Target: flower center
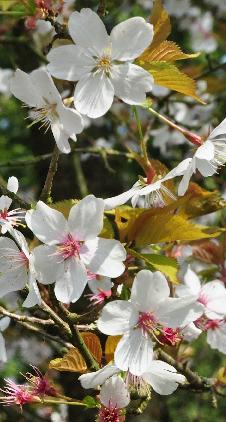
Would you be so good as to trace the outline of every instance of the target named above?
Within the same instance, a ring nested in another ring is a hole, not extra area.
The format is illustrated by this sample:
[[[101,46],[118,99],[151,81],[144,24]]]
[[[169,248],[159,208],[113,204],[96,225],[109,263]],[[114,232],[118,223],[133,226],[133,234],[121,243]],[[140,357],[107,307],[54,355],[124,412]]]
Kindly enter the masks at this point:
[[[57,250],[57,254],[59,255],[65,260],[70,258],[79,256],[80,250],[83,242],[75,240],[70,233],[63,242],[58,246]]]
[[[58,117],[58,115],[56,109],[57,104],[49,104],[45,99],[46,103],[46,104],[40,107],[34,108],[32,109],[31,113],[31,117],[33,121],[32,125],[36,123],[42,123],[41,127],[46,127],[46,131],[50,128],[51,124],[51,122],[55,121]]]
[[[139,314],[139,318],[138,320],[137,327],[141,329],[144,334],[149,333],[155,329],[156,325],[156,320],[153,314],[152,314],[148,312],[143,312]]]
[[[95,67],[96,72],[101,71],[108,76],[109,76],[111,69],[112,64],[110,55],[105,54],[107,55],[104,55],[100,58],[98,58],[96,64],[96,69]]]
[[[99,422],[120,422],[120,418],[119,409],[116,409],[118,408],[112,406],[111,402],[109,402],[109,407],[101,406],[101,408],[99,412]]]
[[[166,344],[173,346],[177,345],[181,340],[182,339],[179,329],[165,328],[163,328],[160,336],[159,339],[161,343]]]
[[[207,320],[207,322],[205,324],[205,329],[207,330],[212,329],[210,330],[214,330],[220,326],[222,321],[221,320],[217,320],[217,319],[215,320]]]

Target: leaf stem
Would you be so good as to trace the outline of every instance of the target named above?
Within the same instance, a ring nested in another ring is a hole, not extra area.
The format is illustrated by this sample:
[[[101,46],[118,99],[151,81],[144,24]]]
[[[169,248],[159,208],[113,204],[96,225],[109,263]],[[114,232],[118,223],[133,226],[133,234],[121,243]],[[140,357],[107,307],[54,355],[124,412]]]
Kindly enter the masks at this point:
[[[146,162],[148,163],[148,155],[147,153],[146,144],[142,130],[142,128],[140,119],[138,111],[136,106],[132,106],[132,107],[136,121],[139,135],[140,141],[140,146],[143,157],[144,157]]]
[[[58,165],[58,161],[60,153],[60,152],[57,146],[55,146],[53,151],[51,160],[46,178],[45,183],[40,196],[40,200],[41,200],[44,202],[48,201],[50,197],[51,193],[52,186],[53,182],[53,179],[56,173]]]

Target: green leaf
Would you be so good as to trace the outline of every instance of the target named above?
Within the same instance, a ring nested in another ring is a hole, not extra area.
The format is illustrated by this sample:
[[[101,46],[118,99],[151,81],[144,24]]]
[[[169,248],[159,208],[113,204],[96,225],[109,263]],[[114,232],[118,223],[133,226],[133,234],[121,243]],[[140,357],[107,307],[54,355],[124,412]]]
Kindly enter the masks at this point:
[[[163,255],[151,254],[141,254],[133,250],[129,249],[129,253],[133,256],[139,259],[141,259],[146,263],[148,267],[151,267],[151,270],[155,270],[160,271],[166,275],[172,283],[178,283],[177,275],[178,267],[177,261],[175,259],[167,257]]]
[[[88,408],[94,408],[99,407],[99,403],[98,402],[94,397],[88,395],[84,397],[83,402],[87,407]]]

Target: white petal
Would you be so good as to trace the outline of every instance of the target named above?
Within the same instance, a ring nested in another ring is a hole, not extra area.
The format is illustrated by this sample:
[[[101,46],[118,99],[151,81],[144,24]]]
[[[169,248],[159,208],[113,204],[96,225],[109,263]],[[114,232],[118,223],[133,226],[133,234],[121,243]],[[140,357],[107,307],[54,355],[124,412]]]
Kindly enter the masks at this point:
[[[5,272],[9,272],[15,269],[15,262],[11,259],[9,258],[13,258],[14,254],[16,256],[20,251],[18,247],[14,241],[13,240],[6,237],[0,237],[0,273],[1,275],[5,273]]]
[[[110,108],[113,102],[114,94],[114,88],[110,79],[101,72],[97,73],[91,73],[87,74],[80,79],[76,86],[74,96],[74,104],[76,109],[82,114],[86,115],[91,118],[97,118],[104,115]]]
[[[49,104],[54,104],[62,101],[59,93],[49,73],[44,69],[38,69],[33,71],[30,75],[31,82],[33,82],[34,86],[35,86],[45,102]]]
[[[110,39],[108,35],[104,25],[102,21],[98,15],[90,9],[85,8],[78,12],[73,12],[70,16],[68,24],[70,34],[74,42],[85,49],[91,50],[94,55],[102,54],[103,50],[110,44]]]
[[[69,142],[69,134],[65,131],[64,130],[63,125],[59,122],[61,121],[57,120],[51,123],[51,130],[58,148],[62,153],[64,153],[68,154],[71,150],[71,148]]]
[[[86,389],[95,388],[99,385],[101,385],[109,378],[113,375],[114,375],[120,372],[120,369],[117,368],[115,364],[109,364],[97,371],[81,375],[78,379],[81,383],[82,387]]]
[[[29,283],[29,292],[22,306],[25,307],[29,308],[34,306],[36,305],[40,305],[41,303],[41,298],[37,283],[33,275],[31,273]]]
[[[5,363],[7,360],[6,350],[5,345],[5,341],[3,336],[0,332],[0,361]]]
[[[153,38],[153,26],[140,17],[134,17],[120,23],[114,27],[110,35],[111,40],[112,44],[112,58],[115,60],[120,60],[124,61],[136,59],[151,43]]]
[[[126,253],[125,249],[119,241],[112,239],[96,238],[96,239],[85,242],[85,246],[88,250],[83,256],[82,254],[82,259],[84,262],[93,273],[113,278],[118,277],[124,272],[125,268],[123,262],[126,258]]]
[[[10,234],[16,241],[20,248],[24,253],[27,258],[29,258],[30,253],[29,251],[29,247],[27,242],[26,239],[22,233],[17,230],[13,228],[14,229],[9,230]]]
[[[127,332],[130,328],[135,326],[138,320],[139,313],[133,308],[132,304],[126,301],[120,300],[116,300],[105,305],[97,322],[97,326],[100,331],[105,334],[112,335],[120,335]]]
[[[183,297],[191,295],[199,295],[201,288],[201,284],[199,279],[195,272],[189,266],[185,274],[184,279],[184,285],[182,284],[178,286],[176,286],[176,293],[179,297]]]
[[[162,361],[158,360],[153,360],[150,364],[148,371],[141,377],[148,383],[149,383],[156,392],[162,395],[168,395],[173,393],[177,388],[179,383],[183,383],[182,384],[186,382],[186,378],[182,375],[177,373],[174,367]]]
[[[73,287],[73,291],[71,295],[71,302],[76,302],[81,296],[86,286],[87,282],[87,272],[85,267],[81,261],[75,259],[71,259],[69,264],[70,272],[70,277]]]
[[[148,72],[139,66],[129,63],[125,63],[127,64],[114,65],[112,69],[112,81],[115,91],[115,95],[126,103],[133,105],[140,104],[144,102],[146,98],[146,93],[152,90],[153,83],[153,79],[149,72]]]
[[[67,222],[64,217],[63,214],[56,210],[51,208],[41,201],[38,201],[37,205],[35,210],[31,210],[26,213],[25,219],[28,226],[38,239],[45,243],[49,245],[53,245],[59,243],[67,236],[68,232]]]
[[[78,240],[88,240],[96,238],[101,231],[103,227],[104,207],[104,203],[103,199],[97,198],[93,195],[88,195],[83,199],[76,205],[71,208],[68,220],[69,229],[71,234]]]
[[[111,403],[111,405],[117,409],[122,409],[126,407],[129,403],[130,401],[130,395],[129,393],[126,385],[122,378],[116,375],[114,375],[114,376],[107,380],[102,387],[99,395],[101,403],[106,407],[109,407],[109,403]]]
[[[202,332],[202,330],[196,327],[194,323],[190,323],[183,328],[181,332],[182,335],[184,340],[190,342],[191,342],[195,340],[199,337]]]
[[[213,159],[214,157],[214,144],[209,140],[207,140],[199,147],[195,153],[195,157],[199,159],[201,159],[209,161]]]
[[[209,161],[202,159],[196,159],[196,167],[202,175],[204,177],[206,177],[214,175],[217,171],[210,161]]]
[[[61,302],[65,304],[69,304],[71,300],[71,296],[73,291],[73,285],[71,280],[70,277],[67,277],[67,273],[66,272],[65,276],[60,279],[57,280],[54,290],[56,298]]]
[[[166,175],[161,181],[163,182],[164,181],[172,179],[172,178],[180,176],[185,174],[187,170],[188,169],[190,164],[191,164],[192,160],[191,158],[187,158],[178,164],[178,166],[177,166],[168,173]]]
[[[193,170],[193,165],[192,167],[193,162],[194,161],[192,161],[185,172],[180,183],[178,187],[178,194],[179,196],[183,196],[187,190],[188,188],[191,177],[194,171]]]
[[[220,135],[222,135],[226,133],[226,117],[211,133],[209,137],[209,139],[212,139]]]
[[[125,334],[119,342],[116,348],[114,357],[115,359],[115,363],[121,370],[125,371],[129,370],[131,374],[140,376],[141,375],[148,370],[149,365],[153,358],[153,345],[150,337],[145,337],[140,329],[133,329],[127,334]]]
[[[156,183],[151,183],[140,190],[139,193],[140,196],[147,195],[150,193],[160,189],[161,187],[161,183],[162,181],[158,180],[160,181],[154,182]]]
[[[7,185],[7,189],[16,194],[18,190],[19,185],[18,180],[15,176],[10,176],[12,177],[9,177]]]
[[[62,104],[59,104],[57,108],[58,113],[64,130],[70,135],[77,134],[81,133],[83,129],[83,120],[81,116],[76,110],[64,107]]]
[[[88,281],[88,285],[90,289],[93,293],[97,294],[101,291],[107,291],[111,290],[112,284],[111,279],[108,277],[103,277],[99,276],[97,279],[89,280]]]
[[[226,325],[225,323],[221,323],[221,324],[218,328],[214,329],[208,329],[207,334],[207,342],[211,347],[212,349],[216,349],[220,351],[222,353],[226,354]]]
[[[0,319],[0,331],[2,332],[6,329],[7,329],[10,323],[10,318],[8,317],[4,317]]]
[[[12,270],[5,274],[1,274],[0,277],[0,297],[2,297],[9,293],[16,291],[18,291],[24,288],[28,280],[28,277],[27,272],[25,267],[20,267],[13,270]]]
[[[104,200],[105,205],[105,209],[108,210],[112,209],[124,204],[138,192],[140,191],[140,187],[132,187],[132,188],[125,192],[124,192],[121,194],[114,197],[111,197]]]
[[[196,320],[203,314],[203,305],[195,302],[195,298],[172,298],[170,297],[160,303],[159,308],[155,311],[155,315],[159,321],[164,325],[173,328],[183,327]]]
[[[43,284],[50,284],[54,282],[61,277],[63,277],[64,269],[64,265],[61,257],[56,255],[56,246],[51,246],[41,245],[34,248],[32,252],[33,259],[33,263],[37,277],[38,281]]]
[[[148,312],[154,311],[161,301],[169,297],[170,292],[169,287],[167,281],[165,277],[161,272],[157,271],[153,273],[148,270],[140,270],[137,274],[134,280],[131,293],[131,301],[136,308],[141,312]]]
[[[46,56],[49,61],[48,70],[55,78],[71,81],[76,81],[80,79],[85,73],[89,73],[94,68],[95,64],[95,60],[90,56],[86,54],[86,52],[77,46],[73,45],[66,45],[51,49],[50,53]]]
[[[11,79],[10,85],[10,89],[13,95],[24,103],[30,106],[31,107],[39,107],[45,104],[41,95],[28,74],[24,72],[19,69],[17,69],[14,75]]]
[[[0,210],[8,210],[12,202],[12,199],[7,196],[3,195],[0,198]]]

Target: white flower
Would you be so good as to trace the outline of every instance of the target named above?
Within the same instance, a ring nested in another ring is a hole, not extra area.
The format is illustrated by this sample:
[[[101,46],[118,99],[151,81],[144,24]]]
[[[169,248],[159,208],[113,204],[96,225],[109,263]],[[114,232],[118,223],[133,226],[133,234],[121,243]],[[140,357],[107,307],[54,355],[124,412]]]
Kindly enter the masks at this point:
[[[191,7],[191,0],[166,0],[165,4],[166,6],[166,8],[170,16],[174,16],[178,18],[182,18],[183,15],[189,12],[189,10]]]
[[[32,109],[31,116],[35,123],[41,123],[46,129],[51,128],[54,137],[59,150],[64,153],[69,153],[71,149],[68,140],[70,138],[75,141],[76,139],[76,134],[81,133],[83,126],[82,118],[76,110],[65,107],[63,103],[60,95],[54,84],[52,79],[48,73],[43,69],[38,69],[34,71],[29,75],[19,69],[17,69],[14,76],[11,80],[11,91],[15,97],[19,99],[25,104]]]
[[[7,329],[10,323],[10,318],[8,317],[4,317],[0,319],[0,361],[5,362],[7,361],[7,358],[5,345],[5,341],[3,336],[2,333],[5,329]]]
[[[217,49],[218,45],[217,39],[213,32],[214,19],[212,13],[208,11],[208,12],[204,13],[196,19],[193,19],[188,29],[190,30],[191,38],[192,50],[199,52],[201,51],[207,53],[211,53]]]
[[[169,287],[166,279],[163,274],[158,271],[154,273],[147,270],[142,270],[136,275],[132,288],[130,301],[118,300],[109,303],[104,307],[100,316],[97,322],[98,329],[105,334],[112,335],[123,335],[117,346],[114,357],[115,363],[120,369],[125,371],[129,370],[134,375],[140,375],[148,371],[150,363],[153,357],[153,340],[158,341],[155,333],[161,333],[164,327],[176,328],[182,327],[195,320],[200,314],[201,305],[194,303],[194,299],[182,298],[178,299],[169,297],[170,293]]]
[[[131,387],[141,385],[145,390],[145,383],[151,386],[153,390],[162,395],[166,395],[171,394],[175,391],[180,383],[184,383],[187,379],[182,375],[177,373],[176,369],[172,366],[162,361],[158,360],[153,360],[149,362],[149,367],[147,371],[139,377],[133,376],[130,373],[126,374],[126,383],[129,388],[131,383]],[[120,370],[115,364],[109,364],[104,367],[99,370],[99,371],[82,375],[79,377],[82,387],[87,389],[92,388],[96,388],[100,385],[104,384],[106,380],[120,372]]]
[[[152,89],[153,82],[153,78],[147,71],[131,62],[139,56],[151,43],[153,36],[153,26],[140,17],[135,17],[127,20],[115,26],[109,36],[102,21],[97,14],[90,9],[82,9],[81,11],[72,13],[68,23],[70,36],[77,45],[66,45],[55,48],[51,50],[47,57],[50,62],[48,68],[50,72],[54,77],[71,81],[78,81],[75,90],[74,99],[74,103],[79,112],[92,118],[96,118],[102,116],[110,109],[115,95],[128,104],[140,104],[144,102],[146,98],[146,93]]]
[[[205,327],[205,328],[207,332],[207,342],[210,346],[212,349],[216,349],[222,353],[226,354],[226,324],[225,320],[215,319],[217,320],[210,320],[206,322]]]
[[[200,316],[204,313],[209,319],[214,319],[222,317],[226,314],[226,290],[223,282],[217,280],[208,282],[202,286],[200,280],[194,271],[189,267],[188,268],[184,277],[184,284],[178,285],[176,288],[176,292],[177,296],[182,297],[194,297],[196,301],[202,305],[203,309]]]
[[[103,385],[100,391],[99,398],[101,403],[101,407],[99,411],[98,418],[98,422],[115,421],[120,421],[120,414],[121,414],[120,410],[128,406],[130,399],[130,395],[127,388],[125,383],[122,378],[116,375],[106,381]]]
[[[24,288],[28,283],[29,293],[23,304],[26,307],[30,307],[40,303],[41,299],[37,285],[33,265],[33,257],[29,250],[25,237],[21,233],[14,229],[9,232],[16,239],[17,245],[13,240],[6,237],[0,237],[0,265],[1,269],[0,280],[0,298],[11,292],[18,291]]]
[[[119,241],[97,237],[101,231],[103,226],[104,201],[93,196],[89,195],[71,208],[68,221],[65,218],[62,213],[49,207],[41,201],[38,202],[35,210],[28,211],[26,215],[26,221],[28,226],[33,232],[37,238],[46,244],[37,247],[33,249],[35,270],[37,271],[39,281],[44,284],[56,283],[55,288],[55,292],[57,299],[65,303],[74,302],[80,298],[87,283],[87,269],[92,272],[101,276],[114,278],[120,276],[123,272],[125,268],[123,262],[126,258],[126,251]]]
[[[178,194],[182,196],[188,188],[189,182],[191,177],[197,170],[205,177],[211,176],[216,173],[219,167],[224,165],[226,161],[226,117],[209,135],[200,147],[198,147],[193,157],[189,159],[184,160],[187,168],[179,185]]]
[[[187,160],[191,161],[188,159],[181,162],[177,167],[172,170],[165,176],[152,183],[147,184],[147,178],[138,181],[133,185],[131,189],[117,196],[105,199],[105,209],[109,210],[125,203],[130,199],[133,207],[135,207],[141,197],[145,197],[144,203],[144,207],[150,208],[151,206],[162,207],[165,205],[165,201],[166,197],[171,199],[176,199],[172,192],[164,185],[164,181],[165,182],[175,177],[183,175],[187,168],[188,164]]]
[[[170,148],[179,145],[184,144],[186,141],[183,135],[179,132],[173,131],[168,126],[164,126],[160,128],[152,131],[151,134],[154,138],[152,144],[155,148],[156,147],[160,149],[161,156],[162,154],[165,158],[170,156],[172,157],[175,152],[175,150]]]
[[[0,196],[0,219],[1,233],[4,234],[12,228],[18,225],[24,220],[24,216],[25,212],[19,208],[9,211],[9,209],[12,203],[12,199],[5,195]],[[13,193],[16,194],[18,190],[18,179],[13,176],[8,178],[7,189]]]
[[[203,331],[194,324],[195,323],[191,323],[187,325],[181,330],[181,333],[185,341],[191,342],[195,340],[199,337],[202,332]]]

